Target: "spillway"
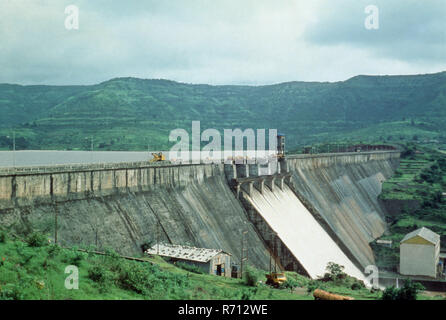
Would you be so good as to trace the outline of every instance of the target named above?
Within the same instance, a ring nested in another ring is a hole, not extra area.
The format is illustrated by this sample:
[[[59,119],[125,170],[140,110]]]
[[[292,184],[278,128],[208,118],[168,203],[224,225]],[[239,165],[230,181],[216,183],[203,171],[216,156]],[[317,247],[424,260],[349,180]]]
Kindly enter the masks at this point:
[[[252,190],[251,195],[244,194],[245,197],[262,217],[265,221],[287,247],[300,263],[309,275],[313,278],[324,275],[326,266],[330,262],[334,262],[345,267],[344,271],[348,274],[361,280],[365,280],[363,273],[357,268],[343,252],[336,243],[321,226],[288,186],[284,185],[282,189],[275,187],[273,192],[268,188],[264,188],[262,193],[255,189]]]

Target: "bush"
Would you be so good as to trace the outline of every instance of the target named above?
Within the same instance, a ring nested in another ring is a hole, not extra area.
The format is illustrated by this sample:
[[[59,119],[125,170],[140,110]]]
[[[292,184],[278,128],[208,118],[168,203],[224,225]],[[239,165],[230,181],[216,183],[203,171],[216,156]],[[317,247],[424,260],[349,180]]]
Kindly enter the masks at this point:
[[[398,300],[399,290],[397,289],[393,286],[389,287],[387,287],[384,291],[382,295],[381,300]]]
[[[122,288],[133,291],[140,294],[147,294],[151,286],[150,280],[151,276],[147,274],[146,270],[142,269],[139,265],[126,262],[124,262],[121,266],[119,277],[119,283]]]
[[[188,286],[188,278],[183,275],[177,275],[162,271],[160,268],[149,263],[144,263],[124,261],[121,260],[118,282],[121,287],[148,296],[152,294],[156,294],[154,291],[155,287],[159,292],[157,293],[167,295],[170,293],[177,296],[180,294],[184,295],[184,291],[181,290],[187,286]]]
[[[424,287],[419,283],[414,282],[410,279],[406,279],[404,285],[404,286],[400,288],[396,288],[393,286],[386,288],[383,293],[381,299],[384,300],[416,300],[417,295],[419,291],[424,290]]]
[[[404,174],[403,173],[400,169],[396,169],[398,170],[395,170],[394,175],[394,177],[400,177]]]
[[[424,287],[419,283],[411,281],[413,280],[407,279],[409,280],[406,280],[403,287],[399,289],[399,296],[400,300],[416,300],[417,295],[419,291],[424,290]]]
[[[85,257],[88,254],[81,252],[80,252],[75,248],[73,248],[69,250],[65,250],[63,254],[62,261],[71,265],[76,265],[74,266],[80,267],[82,261]]]
[[[365,288],[365,286],[362,282],[356,281],[351,285],[351,289],[354,290],[359,290]]]
[[[95,265],[88,270],[88,277],[93,281],[99,283],[103,283],[107,281],[108,279],[107,271],[103,266],[99,265]]]
[[[0,229],[0,243],[6,243],[8,238],[7,233],[5,231],[1,231]]]
[[[240,300],[252,300],[255,296],[257,293],[258,288],[251,288],[249,289],[248,289],[241,291],[241,295]]]
[[[42,247],[48,245],[48,238],[44,235],[38,232],[32,232],[26,239],[26,243],[31,247]]]
[[[22,288],[20,288],[16,285],[14,285],[10,284],[10,285],[4,287],[0,287],[0,300],[23,300],[24,298],[22,291]]]
[[[249,286],[255,287],[258,285],[259,277],[254,268],[248,265],[245,272],[244,272],[243,276],[245,284]]]
[[[307,286],[307,292],[310,293],[319,288],[320,288],[320,283],[316,280],[310,280]]]
[[[288,276],[287,281],[286,281],[280,285],[279,289],[290,289],[290,291],[293,291],[295,288],[300,286],[298,281],[294,280],[296,279],[290,278]]]
[[[54,257],[58,255],[61,251],[61,248],[56,244],[52,244],[47,247],[48,256],[50,257]]]

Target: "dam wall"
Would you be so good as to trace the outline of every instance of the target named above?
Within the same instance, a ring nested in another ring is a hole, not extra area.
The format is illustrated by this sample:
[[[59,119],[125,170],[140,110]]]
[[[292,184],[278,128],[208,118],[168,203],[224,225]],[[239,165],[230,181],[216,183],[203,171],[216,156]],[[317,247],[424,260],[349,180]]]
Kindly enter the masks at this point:
[[[271,243],[265,223],[253,216],[253,212],[247,204],[247,197],[239,197],[240,193],[250,195],[277,187],[282,190],[287,184],[295,195],[343,252],[359,268],[374,262],[369,242],[385,232],[384,211],[379,205],[377,198],[381,190],[381,183],[392,174],[399,162],[399,152],[354,153],[292,156],[271,166],[255,165],[193,164],[186,165],[133,163],[52,166],[36,168],[13,168],[0,170],[0,224],[20,232],[36,229],[47,233],[60,243],[68,245],[95,245],[99,249],[112,248],[121,253],[129,255],[142,253],[141,246],[159,241],[207,248],[222,249],[232,254],[234,263],[239,263],[241,256],[241,243],[244,243],[249,263],[265,270],[269,269]],[[285,267],[291,264],[292,269],[304,269],[293,255],[289,237],[287,246],[278,240],[278,263]],[[239,189],[232,184],[233,178],[244,177]],[[253,177],[263,177],[261,180],[249,181]]]
[[[222,249],[232,254],[234,263],[239,263],[241,254],[240,247],[243,231],[248,231],[244,239],[250,263],[267,270],[269,261],[269,253],[263,241],[246,218],[246,212],[229,187],[224,172],[224,165],[149,165],[145,163],[123,163],[114,165],[65,166],[42,168],[25,168],[0,172],[0,224],[12,228],[18,232],[36,229],[48,233],[60,243],[68,245],[94,245],[101,249],[112,248],[121,253],[130,254],[140,254],[142,245],[155,243],[159,241],[207,248]]]

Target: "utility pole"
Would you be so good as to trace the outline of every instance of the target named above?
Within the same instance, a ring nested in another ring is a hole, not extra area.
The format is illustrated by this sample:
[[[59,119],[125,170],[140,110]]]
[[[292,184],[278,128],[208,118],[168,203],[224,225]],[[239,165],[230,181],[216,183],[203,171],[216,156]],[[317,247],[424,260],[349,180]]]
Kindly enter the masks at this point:
[[[271,275],[272,269],[272,263],[273,255],[275,255],[275,233],[276,232],[272,231],[270,233],[270,245],[271,247],[269,251],[270,253],[270,265],[269,272]],[[274,260],[275,262],[275,258],[274,256]]]
[[[93,151],[94,147],[93,140],[93,135],[91,138],[91,162],[93,162]]]
[[[159,255],[159,243],[160,233],[159,226],[160,222],[158,220],[157,227],[156,235],[157,239],[157,255]]]
[[[242,232],[241,247],[241,255],[240,272],[240,278],[243,278],[243,263],[245,259],[247,261],[247,257],[245,258],[245,250],[246,252],[247,248],[245,248],[245,237],[248,232],[247,230],[246,230]]]
[[[15,167],[15,161],[16,163],[15,158],[16,143],[15,141],[15,131],[13,131],[13,167]]]
[[[274,235],[273,246],[274,262],[274,272],[277,273],[277,260],[276,255],[277,257],[276,248],[276,233],[272,234]]]
[[[58,210],[56,206],[55,211],[55,244],[57,244],[58,240]]]

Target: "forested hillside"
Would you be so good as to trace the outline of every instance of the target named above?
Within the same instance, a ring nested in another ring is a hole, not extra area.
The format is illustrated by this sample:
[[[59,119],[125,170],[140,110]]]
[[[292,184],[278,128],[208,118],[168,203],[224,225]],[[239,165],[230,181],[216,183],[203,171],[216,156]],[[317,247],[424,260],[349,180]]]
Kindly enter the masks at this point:
[[[445,142],[446,138],[446,72],[434,74],[411,76],[357,76],[346,81],[333,83],[293,82],[263,86],[218,86],[185,84],[166,80],[147,80],[132,78],[116,78],[97,85],[85,86],[25,86],[5,84],[0,84],[0,149],[9,149],[12,145],[12,132],[16,133],[18,149],[89,149],[90,137],[94,137],[94,148],[98,150],[140,150],[169,148],[168,136],[170,131],[176,128],[191,129],[191,120],[201,120],[201,130],[208,128],[275,128],[286,134],[289,148],[317,142],[352,141],[377,142],[396,142],[403,140],[434,139]]]

